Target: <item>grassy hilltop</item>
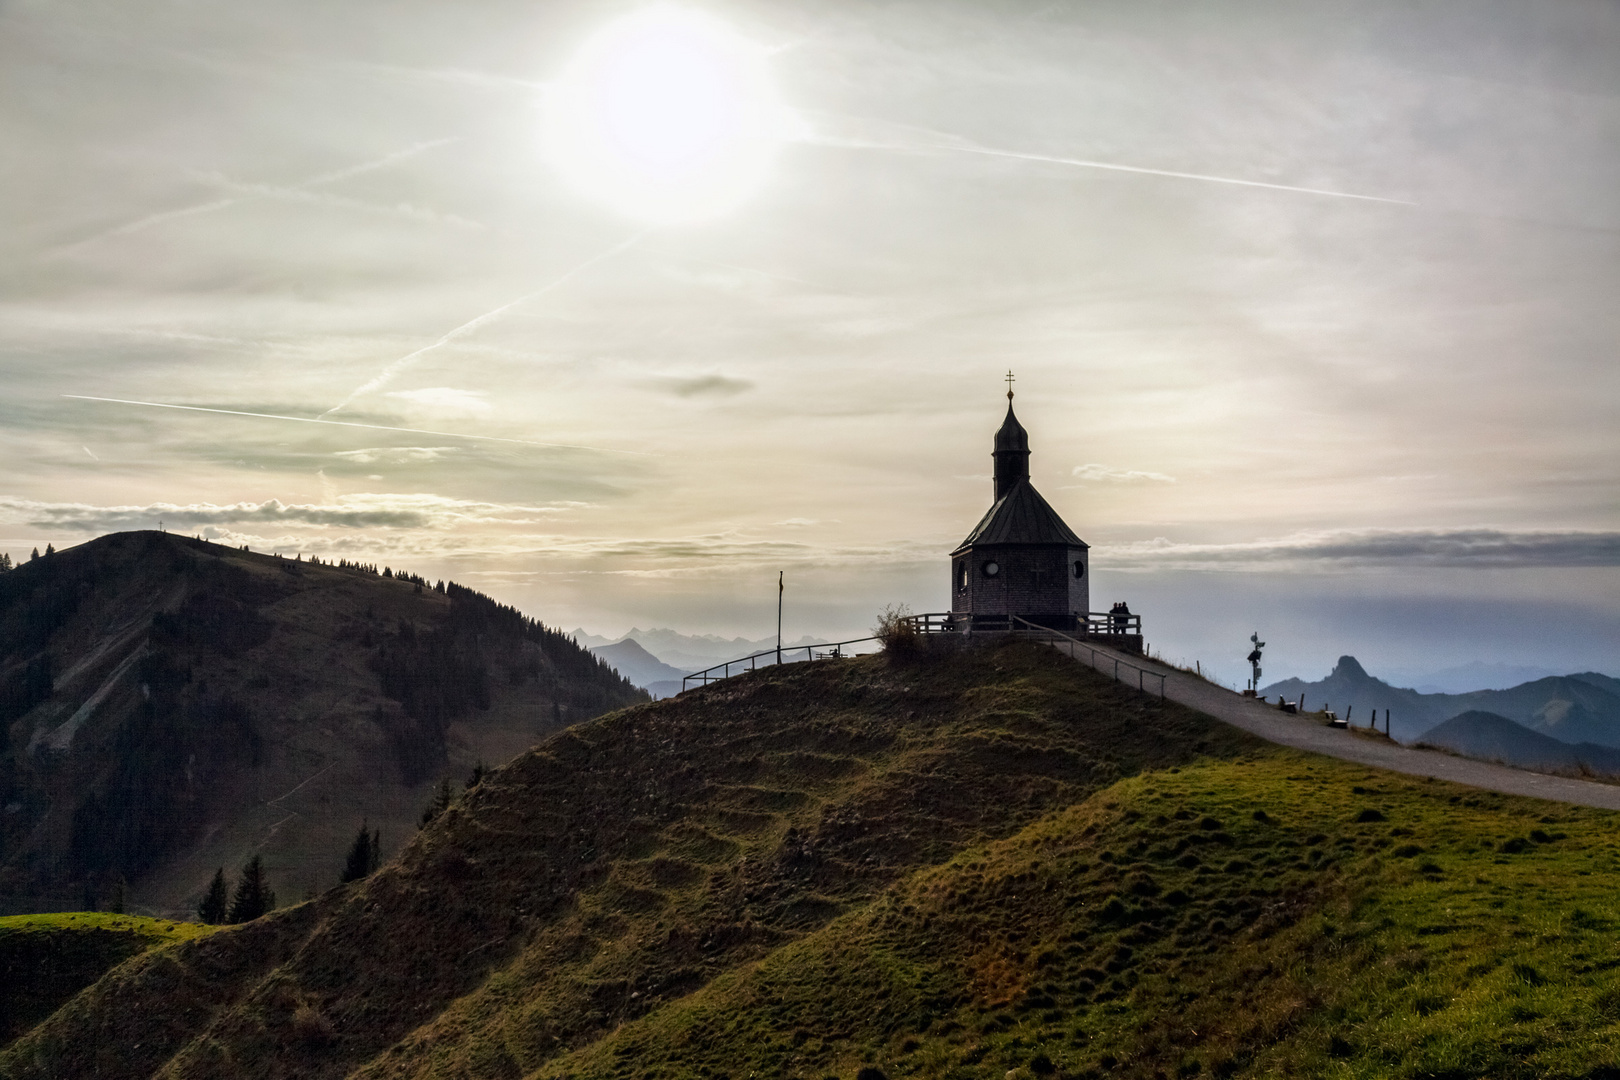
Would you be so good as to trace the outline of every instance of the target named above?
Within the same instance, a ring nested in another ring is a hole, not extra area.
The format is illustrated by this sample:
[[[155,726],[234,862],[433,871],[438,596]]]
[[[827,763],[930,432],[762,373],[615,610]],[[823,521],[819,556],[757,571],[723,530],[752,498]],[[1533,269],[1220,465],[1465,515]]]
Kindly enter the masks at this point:
[[[1142,697],[1034,644],[1011,644],[909,663],[882,657],[771,669],[664,702],[635,707],[565,731],[490,776],[374,877],[255,922],[131,958],[0,1053],[0,1077],[851,1077],[870,1067],[889,1077],[1082,1076],[1620,1076],[1620,907],[1611,896],[1620,853],[1617,816],[1418,781],[1275,748],[1183,707]]]

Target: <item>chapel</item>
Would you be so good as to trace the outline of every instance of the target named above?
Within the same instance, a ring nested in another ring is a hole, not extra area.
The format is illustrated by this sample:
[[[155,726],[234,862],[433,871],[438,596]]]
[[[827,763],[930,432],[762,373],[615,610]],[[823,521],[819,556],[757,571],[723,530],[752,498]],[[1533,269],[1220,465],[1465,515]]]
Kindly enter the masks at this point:
[[[1009,379],[1007,414],[993,441],[994,504],[952,554],[952,617],[976,629],[1017,616],[1042,626],[1073,633],[1085,633],[1088,627],[1089,597],[1088,545],[1078,537],[1029,482],[1029,435],[1016,417],[1012,405],[1014,396]]]

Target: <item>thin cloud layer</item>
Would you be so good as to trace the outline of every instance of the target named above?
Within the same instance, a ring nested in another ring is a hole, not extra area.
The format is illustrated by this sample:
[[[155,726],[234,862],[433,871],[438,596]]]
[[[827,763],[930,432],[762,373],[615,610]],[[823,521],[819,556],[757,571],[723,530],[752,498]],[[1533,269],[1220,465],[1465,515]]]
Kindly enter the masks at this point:
[[[1120,567],[1180,569],[1264,569],[1286,564],[1315,567],[1427,566],[1467,568],[1541,568],[1620,567],[1620,532],[1548,531],[1518,532],[1493,529],[1461,530],[1378,530],[1311,533],[1271,540],[1226,544],[1177,543],[1164,538],[1100,547],[1098,557]]]
[[[154,503],[141,506],[97,506],[79,503],[49,503],[0,496],[0,522],[22,524],[41,529],[64,530],[94,534],[131,529],[150,529],[162,524],[182,531],[205,526],[234,526],[248,524],[298,524],[347,529],[450,529],[470,526],[534,524],[583,505],[524,506],[478,502],[427,495],[359,494],[340,496],[330,504],[287,504],[275,499],[226,505]]]
[[[1118,469],[1095,463],[1089,463],[1076,466],[1070,475],[1086,483],[1129,483],[1140,482],[1163,483],[1176,483],[1176,478],[1157,472]]]

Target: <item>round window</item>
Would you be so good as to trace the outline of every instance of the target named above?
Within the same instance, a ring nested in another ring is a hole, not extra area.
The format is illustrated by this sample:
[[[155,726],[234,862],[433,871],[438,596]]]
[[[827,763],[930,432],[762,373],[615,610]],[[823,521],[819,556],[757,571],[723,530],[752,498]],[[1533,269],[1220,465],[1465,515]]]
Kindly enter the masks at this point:
[[[1083,561],[1077,560],[1073,564],[1073,574],[1076,579],[1084,577],[1084,565]]]
[[[984,564],[983,571],[987,577],[995,577],[999,575],[1001,568],[998,562],[992,560]]]

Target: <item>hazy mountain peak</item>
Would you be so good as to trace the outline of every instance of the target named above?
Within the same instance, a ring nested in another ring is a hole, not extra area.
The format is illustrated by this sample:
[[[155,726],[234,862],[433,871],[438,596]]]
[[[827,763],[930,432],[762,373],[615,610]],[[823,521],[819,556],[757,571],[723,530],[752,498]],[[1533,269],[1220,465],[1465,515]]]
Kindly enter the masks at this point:
[[[1371,678],[1356,658],[1349,655],[1343,655],[1338,660],[1330,677],[1337,677],[1363,679]]]

